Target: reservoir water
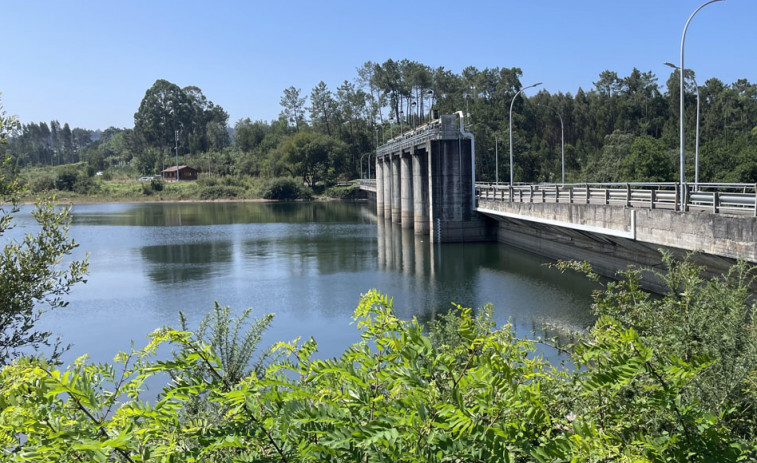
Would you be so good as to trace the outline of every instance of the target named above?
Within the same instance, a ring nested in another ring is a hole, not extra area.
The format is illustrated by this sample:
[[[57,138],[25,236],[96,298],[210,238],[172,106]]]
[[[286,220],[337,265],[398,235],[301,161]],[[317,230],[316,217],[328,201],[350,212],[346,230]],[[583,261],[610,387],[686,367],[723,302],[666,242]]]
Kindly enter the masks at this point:
[[[89,254],[90,268],[87,284],[76,285],[69,298],[70,306],[44,314],[40,327],[51,330],[73,346],[64,359],[68,361],[88,352],[94,361],[110,361],[117,351],[146,344],[146,334],[163,325],[178,327],[178,311],[183,312],[194,327],[217,302],[239,312],[251,306],[254,314],[275,313],[274,323],[262,342],[266,345],[299,337],[317,339],[320,357],[335,356],[360,336],[351,320],[360,295],[373,287],[393,297],[398,316],[426,321],[450,309],[454,303],[473,308],[492,302],[498,324],[512,321],[520,334],[540,333],[544,325],[577,331],[591,324],[590,306],[592,285],[582,275],[561,273],[542,265],[549,260],[495,243],[437,244],[376,216],[374,203],[317,202],[295,203],[226,202],[220,203],[160,203],[75,205],[71,234],[80,245],[75,257]],[[18,231],[28,231],[33,224],[27,213],[17,216]]]

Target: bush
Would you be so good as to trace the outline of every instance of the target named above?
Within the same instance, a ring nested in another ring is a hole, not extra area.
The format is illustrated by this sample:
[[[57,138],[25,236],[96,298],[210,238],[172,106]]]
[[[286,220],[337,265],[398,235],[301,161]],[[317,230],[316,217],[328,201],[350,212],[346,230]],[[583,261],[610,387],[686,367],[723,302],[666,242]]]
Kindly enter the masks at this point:
[[[222,185],[216,185],[214,186],[208,186],[201,188],[199,195],[200,199],[205,200],[232,199],[238,198],[243,196],[243,190],[237,187],[226,186]]]
[[[52,177],[42,175],[36,177],[28,183],[33,193],[37,193],[44,192],[52,190],[56,188],[55,182]]]
[[[74,170],[70,169],[66,169],[58,174],[58,176],[55,182],[55,186],[58,190],[63,191],[73,191],[78,179],[78,172]]]
[[[55,187],[61,191],[69,191],[84,195],[93,193],[99,191],[99,186],[92,177],[88,177],[85,172],[80,171],[71,168],[67,168],[58,174],[58,176],[55,182]]]
[[[350,185],[348,186],[336,186],[329,188],[325,191],[325,196],[331,198],[347,200],[355,199],[359,199],[360,189],[358,185]]]
[[[312,194],[306,188],[299,184],[293,179],[282,178],[273,180],[269,184],[264,190],[263,195],[265,199],[285,200],[308,199],[312,199]]]

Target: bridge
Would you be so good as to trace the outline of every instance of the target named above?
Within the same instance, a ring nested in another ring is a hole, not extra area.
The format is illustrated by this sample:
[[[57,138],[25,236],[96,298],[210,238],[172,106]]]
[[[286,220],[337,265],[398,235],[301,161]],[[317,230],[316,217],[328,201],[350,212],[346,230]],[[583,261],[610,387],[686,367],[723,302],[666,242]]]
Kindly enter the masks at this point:
[[[599,273],[610,275],[630,264],[651,267],[660,266],[660,248],[678,255],[699,251],[695,258],[714,272],[725,270],[738,258],[757,263],[757,184],[681,184],[675,183],[567,184],[512,185],[475,182],[475,142],[472,134],[465,131],[462,113],[443,116],[431,123],[392,139],[376,151],[376,181],[361,180],[361,189],[375,196],[378,216],[421,234],[429,234],[433,242],[497,241],[553,258],[588,260]]]

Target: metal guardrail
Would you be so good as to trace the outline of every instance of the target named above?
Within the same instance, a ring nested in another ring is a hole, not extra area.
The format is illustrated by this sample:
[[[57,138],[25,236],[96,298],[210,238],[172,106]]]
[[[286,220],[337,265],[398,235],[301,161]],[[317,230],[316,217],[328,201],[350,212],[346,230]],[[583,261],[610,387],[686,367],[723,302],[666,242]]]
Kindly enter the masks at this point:
[[[376,153],[378,157],[381,157],[402,152],[425,143],[430,140],[436,140],[457,139],[460,135],[458,126],[456,124],[456,116],[452,115],[442,115],[440,119],[434,120],[424,125],[401,134],[387,141],[387,143],[377,148]]]
[[[734,184],[698,183],[696,191],[691,184],[684,184],[683,190],[678,183],[628,183],[541,184],[532,185],[518,184],[512,186],[508,184],[476,183],[476,198],[514,202],[535,202],[606,205],[617,205],[627,207],[692,211],[708,211],[714,213],[724,213],[757,216],[757,184]]]
[[[359,179],[351,181],[351,183],[356,184],[360,186],[360,188],[369,190],[374,191],[376,191],[376,180],[374,179]]]

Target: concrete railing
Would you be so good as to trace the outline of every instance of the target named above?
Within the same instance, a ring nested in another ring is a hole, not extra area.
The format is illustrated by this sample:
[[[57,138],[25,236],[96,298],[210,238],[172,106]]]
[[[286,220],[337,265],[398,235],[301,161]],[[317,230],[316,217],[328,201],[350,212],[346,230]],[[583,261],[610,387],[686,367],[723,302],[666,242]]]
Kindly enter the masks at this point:
[[[615,205],[627,207],[692,211],[709,211],[715,213],[725,213],[757,216],[757,184],[699,184],[696,190],[688,183],[682,192],[678,183],[635,183],[555,184],[517,185],[485,183],[476,183],[476,198],[514,202],[539,202],[605,205]],[[683,192],[684,201],[679,200]]]
[[[363,189],[371,191],[376,192],[376,180],[374,179],[359,179],[355,180],[352,180],[351,183],[359,185],[360,188]]]

